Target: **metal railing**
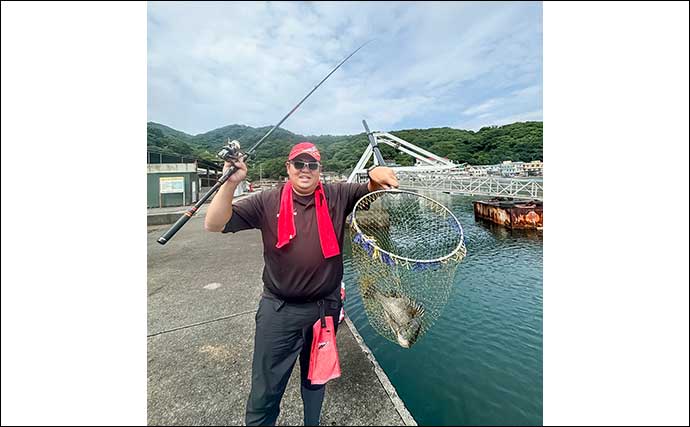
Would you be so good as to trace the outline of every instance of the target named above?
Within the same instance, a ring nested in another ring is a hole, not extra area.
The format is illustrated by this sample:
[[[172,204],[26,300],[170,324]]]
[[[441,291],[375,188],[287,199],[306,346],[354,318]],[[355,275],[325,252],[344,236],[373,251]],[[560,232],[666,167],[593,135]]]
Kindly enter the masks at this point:
[[[452,194],[480,195],[483,196],[543,200],[543,182],[529,179],[505,179],[490,177],[463,177],[439,174],[427,176],[401,172],[397,173],[401,188],[414,189],[420,189],[450,192]]]
[[[463,176],[453,173],[443,173],[442,171],[426,173],[407,171],[395,171],[401,189],[416,190],[443,191],[452,194],[474,195],[494,197],[504,197],[522,199],[543,200],[543,181],[535,179],[522,179],[487,177],[475,177]],[[360,179],[366,180],[366,175],[360,175]]]

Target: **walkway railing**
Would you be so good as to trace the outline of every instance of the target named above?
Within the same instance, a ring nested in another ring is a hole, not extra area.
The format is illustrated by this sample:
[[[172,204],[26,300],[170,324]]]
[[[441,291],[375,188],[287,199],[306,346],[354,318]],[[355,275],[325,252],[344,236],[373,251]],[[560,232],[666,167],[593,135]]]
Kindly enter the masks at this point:
[[[505,197],[527,199],[543,200],[543,181],[524,179],[505,179],[490,177],[461,177],[450,175],[442,175],[428,176],[399,172],[397,174],[401,188],[445,191],[456,194],[477,195],[495,197]]]
[[[504,197],[522,199],[543,200],[543,180],[488,177],[469,177],[441,171],[428,173],[424,173],[396,170],[401,189],[442,191],[454,194],[474,195],[494,197]]]

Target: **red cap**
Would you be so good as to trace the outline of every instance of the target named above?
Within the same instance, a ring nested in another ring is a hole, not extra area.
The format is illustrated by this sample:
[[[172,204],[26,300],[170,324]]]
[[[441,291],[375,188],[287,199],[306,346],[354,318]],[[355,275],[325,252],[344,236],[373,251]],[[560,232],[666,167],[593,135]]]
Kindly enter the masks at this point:
[[[319,162],[321,158],[318,150],[314,144],[310,142],[300,142],[293,147],[288,157],[288,160],[292,160],[301,154],[307,154]]]

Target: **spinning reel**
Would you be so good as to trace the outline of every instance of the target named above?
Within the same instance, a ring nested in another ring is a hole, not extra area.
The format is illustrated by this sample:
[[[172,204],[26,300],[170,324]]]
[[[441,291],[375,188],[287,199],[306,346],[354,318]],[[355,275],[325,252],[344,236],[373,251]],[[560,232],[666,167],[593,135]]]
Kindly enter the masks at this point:
[[[217,155],[222,159],[228,162],[231,162],[240,160],[244,160],[247,156],[240,151],[240,145],[239,141],[235,140],[230,141],[229,137],[226,145],[219,151]]]

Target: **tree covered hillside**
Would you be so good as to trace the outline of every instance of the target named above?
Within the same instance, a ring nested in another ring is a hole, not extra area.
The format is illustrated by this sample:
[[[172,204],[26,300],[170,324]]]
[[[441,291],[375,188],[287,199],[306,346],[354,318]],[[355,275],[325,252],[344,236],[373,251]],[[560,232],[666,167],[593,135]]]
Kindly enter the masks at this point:
[[[476,132],[451,128],[412,129],[388,132],[396,136],[455,162],[480,165],[498,163],[504,160],[522,161],[543,160],[543,122],[520,122],[502,126],[485,127]],[[369,143],[365,134],[334,136],[329,135],[313,136],[302,136],[279,128],[257,150],[251,164],[249,178],[253,180],[258,177],[260,164],[264,178],[276,179],[285,175],[285,159],[292,145],[305,140],[315,142],[322,154],[322,161],[325,171],[346,173],[352,169]],[[164,153],[192,155],[207,160],[218,161],[216,154],[228,139],[238,139],[244,149],[248,149],[269,131],[270,127],[254,128],[241,125],[231,125],[193,136],[150,121],[147,125],[147,146]],[[410,165],[414,162],[411,157],[383,144],[381,150],[384,157],[401,165]]]

